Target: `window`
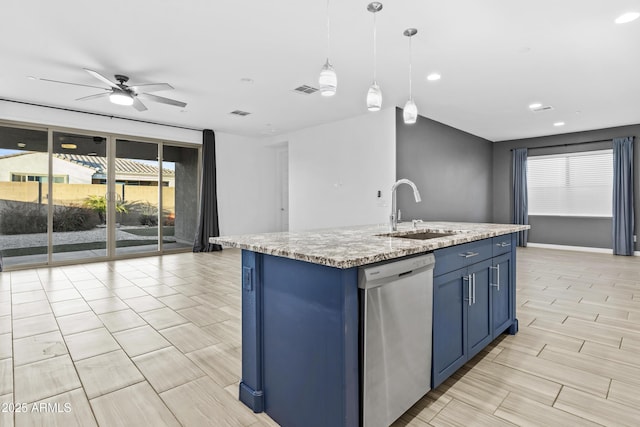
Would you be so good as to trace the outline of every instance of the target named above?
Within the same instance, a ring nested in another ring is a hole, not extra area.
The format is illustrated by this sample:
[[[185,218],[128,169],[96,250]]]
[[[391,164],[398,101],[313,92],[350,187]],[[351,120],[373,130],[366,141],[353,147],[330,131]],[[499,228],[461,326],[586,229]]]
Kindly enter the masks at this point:
[[[12,182],[35,182],[48,183],[48,175],[36,175],[26,174],[12,173]],[[64,175],[54,175],[53,178],[53,183],[68,183],[68,176]]]
[[[579,216],[597,216],[612,217],[613,157],[612,150],[599,150],[595,151],[539,156],[532,156],[527,159],[528,199],[528,207],[529,215]]]

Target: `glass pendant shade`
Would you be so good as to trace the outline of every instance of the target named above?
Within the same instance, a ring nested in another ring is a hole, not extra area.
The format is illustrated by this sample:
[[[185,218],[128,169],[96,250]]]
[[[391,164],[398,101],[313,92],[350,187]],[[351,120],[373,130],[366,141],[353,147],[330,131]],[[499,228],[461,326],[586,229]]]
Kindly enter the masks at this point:
[[[381,109],[382,99],[382,93],[380,88],[375,81],[370,87],[367,93],[367,107],[369,111],[378,111]]]
[[[413,99],[409,99],[406,103],[403,110],[403,119],[405,124],[412,124],[416,123],[417,119],[418,113],[417,107]]]
[[[328,58],[320,73],[319,80],[319,88],[321,96],[333,96],[336,94],[337,86],[337,76],[335,71],[332,65],[330,64]]]
[[[130,95],[124,92],[120,91],[113,91],[109,96],[110,101],[115,104],[129,106],[133,104],[133,97]]]

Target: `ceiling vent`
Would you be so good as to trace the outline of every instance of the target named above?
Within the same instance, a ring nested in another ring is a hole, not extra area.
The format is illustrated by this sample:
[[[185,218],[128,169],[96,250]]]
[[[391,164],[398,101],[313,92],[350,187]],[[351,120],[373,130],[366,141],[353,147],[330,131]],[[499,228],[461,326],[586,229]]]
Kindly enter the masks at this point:
[[[553,110],[553,107],[548,105],[544,105],[539,107],[531,109],[531,111],[536,112],[540,112]]]
[[[230,113],[230,114],[239,116],[243,117],[248,115],[252,113],[240,110],[235,110]]]
[[[318,91],[320,89],[310,86],[306,85],[302,85],[292,90],[295,92],[303,94],[312,94]]]

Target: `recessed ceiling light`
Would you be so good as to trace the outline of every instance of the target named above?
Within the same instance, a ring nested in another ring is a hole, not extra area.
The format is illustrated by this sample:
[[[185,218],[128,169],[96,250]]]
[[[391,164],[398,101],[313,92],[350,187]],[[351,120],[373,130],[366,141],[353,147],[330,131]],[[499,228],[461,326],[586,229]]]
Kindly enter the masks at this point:
[[[561,122],[562,121],[558,122],[554,122],[556,123],[552,124],[556,127],[560,127],[565,125],[565,122]]]
[[[541,103],[533,103],[529,105],[529,109],[534,110],[539,108],[543,106],[542,105]]]
[[[436,81],[441,79],[441,75],[437,73],[432,73],[428,75],[427,78],[428,81]]]
[[[27,76],[27,79],[32,80],[38,80],[38,78],[33,76]]]
[[[617,24],[622,24],[631,22],[639,18],[640,17],[640,13],[636,12],[630,12],[619,16],[620,17],[616,18],[614,22]]]
[[[254,80],[250,78],[245,78],[247,77],[239,79],[241,80],[239,81],[244,84],[250,84],[254,83]]]

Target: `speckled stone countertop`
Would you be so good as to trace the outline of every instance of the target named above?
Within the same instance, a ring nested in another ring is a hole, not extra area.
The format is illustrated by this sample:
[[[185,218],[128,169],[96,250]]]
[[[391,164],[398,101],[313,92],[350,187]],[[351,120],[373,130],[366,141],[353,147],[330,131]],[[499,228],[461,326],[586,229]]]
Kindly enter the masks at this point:
[[[529,229],[527,225],[477,223],[437,222],[426,222],[418,223],[415,229],[411,222],[398,224],[398,231],[391,233],[387,224],[360,226],[302,231],[211,237],[208,241],[228,247],[232,247],[344,269],[392,259],[492,237]],[[423,240],[400,238],[393,236],[424,232],[453,233],[447,236]]]

